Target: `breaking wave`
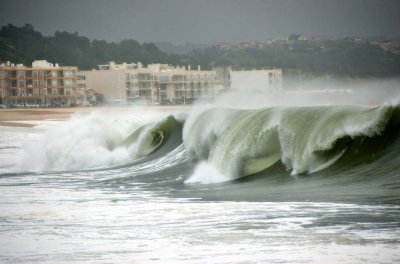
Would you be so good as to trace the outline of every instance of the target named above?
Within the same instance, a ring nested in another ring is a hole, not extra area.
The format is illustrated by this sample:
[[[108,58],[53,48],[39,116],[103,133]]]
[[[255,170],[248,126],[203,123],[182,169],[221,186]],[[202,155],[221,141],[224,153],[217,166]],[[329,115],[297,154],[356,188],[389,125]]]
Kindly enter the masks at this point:
[[[380,169],[379,175],[392,175],[392,170],[397,171],[396,165],[392,160],[399,159],[398,151],[391,148],[391,155],[383,153],[394,144],[399,146],[400,118],[400,107],[395,105],[384,105],[375,107],[357,106],[300,106],[276,107],[248,110],[221,108],[195,108],[189,115],[183,114],[170,115],[158,112],[136,112],[116,115],[96,112],[82,117],[75,117],[48,131],[41,140],[26,148],[19,167],[24,170],[35,171],[109,170],[122,168],[135,174],[143,174],[162,170],[171,172],[171,177],[185,183],[214,183],[232,181],[252,175],[288,175],[311,174],[323,171],[328,175],[345,175],[344,171],[362,164],[354,174],[361,175],[368,167],[365,163],[376,164]],[[390,164],[386,169],[382,161],[376,162],[383,154]],[[279,172],[270,170],[277,167],[284,168]],[[158,181],[157,177],[151,180]]]
[[[204,161],[195,169],[195,173],[185,182],[190,183],[196,182],[205,183],[227,181],[254,174],[264,170],[279,162],[283,163],[286,168],[292,175],[317,172],[330,166],[346,155],[351,155],[350,160],[361,159],[376,154],[378,148],[382,148],[394,140],[398,135],[400,123],[400,111],[398,106],[385,105],[377,107],[346,106],[279,107],[254,110],[238,110],[222,108],[207,109],[193,114],[186,122],[183,134],[183,139],[187,150],[192,157]],[[210,180],[209,171],[214,171],[215,178]]]
[[[75,170],[100,167],[107,167],[125,164],[130,162],[150,155],[164,146],[167,141],[173,136],[175,144],[171,148],[178,146],[181,142],[180,136],[180,132],[182,128],[182,122],[175,117],[152,112],[143,112],[139,114],[128,114],[116,116],[97,112],[95,112],[87,116],[81,117],[76,117],[48,131],[40,142],[35,143],[28,147],[20,163],[20,167],[29,170],[39,171],[54,170]]]

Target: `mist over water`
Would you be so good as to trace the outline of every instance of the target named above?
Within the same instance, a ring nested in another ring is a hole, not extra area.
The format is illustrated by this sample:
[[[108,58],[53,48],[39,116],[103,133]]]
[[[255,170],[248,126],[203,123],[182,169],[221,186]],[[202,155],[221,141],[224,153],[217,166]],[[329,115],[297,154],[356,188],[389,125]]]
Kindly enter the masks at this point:
[[[0,128],[0,224],[0,263],[56,263],[60,262],[103,263],[132,261],[143,263],[223,263],[241,261],[248,263],[395,263],[400,261],[400,170],[400,133],[399,80],[329,80],[329,85],[324,78],[286,86],[282,92],[271,93],[255,92],[248,89],[227,92],[212,102],[198,103],[187,109],[173,112],[149,110],[145,108],[127,108],[122,111],[97,111],[82,116],[77,115],[57,125],[46,128]]]
[[[282,91],[263,91],[257,90],[255,91],[248,87],[241,87],[234,91],[230,91],[215,99],[212,105],[216,107],[224,107],[250,109],[279,106],[300,106],[333,105],[363,105],[370,106],[388,104],[395,105],[400,102],[400,79],[396,78],[388,79],[335,79],[331,76],[327,81],[326,77],[303,79],[300,81],[298,76],[295,76],[295,80],[287,78],[286,83],[284,78]],[[248,80],[249,86],[253,80]]]

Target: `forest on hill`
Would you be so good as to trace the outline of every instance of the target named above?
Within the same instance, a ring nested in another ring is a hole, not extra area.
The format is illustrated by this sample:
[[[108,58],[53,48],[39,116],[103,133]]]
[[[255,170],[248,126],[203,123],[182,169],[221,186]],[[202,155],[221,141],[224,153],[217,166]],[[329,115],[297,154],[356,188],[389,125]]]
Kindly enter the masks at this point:
[[[209,69],[215,66],[231,66],[235,69],[281,68],[288,71],[297,70],[314,75],[331,74],[338,76],[359,77],[389,77],[400,76],[400,55],[385,50],[368,42],[357,42],[344,39],[317,41],[301,40],[297,38],[281,43],[274,43],[260,47],[236,47],[225,49],[215,46],[193,50],[185,54],[170,54],[163,52],[153,43],[141,43],[132,39],[123,40],[117,43],[100,40],[92,40],[77,33],[71,33],[63,31],[58,31],[52,36],[46,36],[35,30],[33,26],[29,24],[19,27],[9,24],[0,28],[0,61],[8,61],[30,65],[34,59],[46,59],[51,62],[63,65],[77,66],[84,70],[96,68],[98,64],[103,64],[109,61],[124,62],[140,62],[145,65],[152,63],[165,63],[175,65],[191,65],[195,67],[200,64],[203,69]]]

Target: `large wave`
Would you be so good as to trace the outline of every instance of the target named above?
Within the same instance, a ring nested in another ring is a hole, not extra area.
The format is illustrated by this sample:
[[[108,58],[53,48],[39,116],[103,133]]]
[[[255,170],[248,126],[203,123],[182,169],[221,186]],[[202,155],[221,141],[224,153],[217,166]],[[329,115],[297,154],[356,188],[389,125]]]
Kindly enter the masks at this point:
[[[50,171],[92,169],[111,169],[122,166],[134,171],[146,163],[146,172],[149,165],[157,169],[157,160],[162,159],[163,168],[180,162],[182,155],[186,161],[189,155],[198,163],[191,175],[175,175],[187,183],[209,183],[229,181],[266,171],[276,164],[282,164],[291,175],[316,173],[346,159],[345,166],[377,157],[382,150],[396,139],[400,130],[400,107],[395,105],[384,105],[375,107],[355,106],[295,106],[275,107],[247,110],[224,108],[195,108],[190,114],[172,115],[161,112],[137,111],[122,113],[103,113],[97,112],[81,117],[76,117],[48,130],[40,142],[34,144],[27,148],[19,167],[26,170]],[[172,160],[164,160],[167,156]]]
[[[400,116],[398,106],[385,105],[376,107],[352,106],[279,107],[250,110],[238,110],[223,108],[213,108],[193,113],[185,123],[183,138],[187,151],[194,157],[202,161],[194,173],[186,182],[196,182],[205,183],[232,180],[262,171],[280,161],[292,174],[313,173],[326,168],[333,164],[347,152],[352,152],[355,156],[363,154],[356,152],[371,139],[377,137],[381,139],[378,143],[397,136]],[[210,178],[210,173],[215,176]]]
[[[42,140],[27,147],[25,154],[22,158],[19,165],[22,169],[42,171],[51,170],[75,170],[100,167],[109,167],[128,163],[147,156],[160,149],[173,135],[175,138],[174,143],[170,150],[178,146],[181,142],[180,138],[182,126],[181,117],[148,111],[134,111],[136,112],[119,113],[118,116],[114,113],[94,112],[86,116],[77,116],[47,131]]]

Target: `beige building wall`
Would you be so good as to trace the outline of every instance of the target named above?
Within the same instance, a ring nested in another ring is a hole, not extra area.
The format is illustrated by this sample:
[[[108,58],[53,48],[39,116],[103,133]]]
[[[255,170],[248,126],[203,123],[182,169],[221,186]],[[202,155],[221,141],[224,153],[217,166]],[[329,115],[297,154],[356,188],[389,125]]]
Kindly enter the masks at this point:
[[[104,95],[104,99],[108,102],[125,101],[127,97],[126,76],[126,72],[122,68],[117,70],[99,70],[85,71],[79,72],[85,75],[86,87]]]

